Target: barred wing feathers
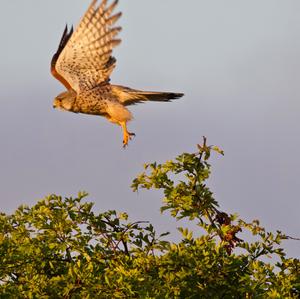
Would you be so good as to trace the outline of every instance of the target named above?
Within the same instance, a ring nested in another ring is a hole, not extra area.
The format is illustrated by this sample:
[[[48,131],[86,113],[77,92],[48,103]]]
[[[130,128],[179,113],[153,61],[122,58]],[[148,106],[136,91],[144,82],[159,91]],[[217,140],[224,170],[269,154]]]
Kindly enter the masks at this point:
[[[122,41],[115,38],[121,28],[113,26],[120,17],[122,13],[112,14],[119,0],[115,0],[112,4],[107,5],[108,0],[103,0],[100,5],[97,5],[97,0],[93,0],[90,6],[74,32],[69,38],[66,44],[63,48],[56,62],[55,67],[56,72],[60,76],[78,93],[82,90],[90,89],[100,84],[108,82],[111,74],[115,66],[116,59],[111,56],[113,48]]]

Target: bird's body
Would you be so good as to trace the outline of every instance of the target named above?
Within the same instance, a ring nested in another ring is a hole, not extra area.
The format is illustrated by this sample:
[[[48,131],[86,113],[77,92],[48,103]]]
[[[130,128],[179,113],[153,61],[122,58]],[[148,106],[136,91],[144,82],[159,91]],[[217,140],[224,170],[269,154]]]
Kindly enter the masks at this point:
[[[100,87],[96,87],[92,89],[84,91],[78,94],[76,102],[74,107],[78,112],[87,114],[96,115],[101,115],[105,116],[107,113],[107,107],[110,102],[118,102],[116,97],[112,96],[111,89],[111,85],[107,85]]]
[[[51,68],[52,74],[68,89],[56,97],[54,101],[53,106],[60,109],[76,113],[80,113],[103,116],[113,123],[120,125],[123,130],[123,145],[126,146],[133,133],[129,133],[126,125],[132,119],[132,115],[126,106],[146,101],[162,101],[166,102],[180,97],[184,94],[177,93],[161,92],[150,92],[137,90],[117,85],[110,84],[110,75],[114,68],[116,62],[115,58],[111,56],[113,48],[120,43],[119,39],[114,38],[122,28],[113,26],[122,14],[120,13],[112,15],[113,10],[117,4],[117,0],[107,6],[107,0],[103,0],[97,7],[97,0],[93,0],[89,8],[74,32],[66,27],[57,51],[53,57],[51,63]]]

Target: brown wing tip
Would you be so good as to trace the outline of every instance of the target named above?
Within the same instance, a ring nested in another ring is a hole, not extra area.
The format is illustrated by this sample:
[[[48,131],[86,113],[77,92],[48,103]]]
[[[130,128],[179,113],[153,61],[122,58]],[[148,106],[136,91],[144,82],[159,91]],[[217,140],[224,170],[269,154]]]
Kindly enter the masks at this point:
[[[154,94],[151,96],[157,99],[155,100],[164,101],[169,101],[178,99],[184,96],[184,94],[182,93],[165,92],[164,92],[160,93],[158,93],[158,97]]]
[[[111,41],[113,42],[111,43],[113,47],[114,47],[118,46],[121,42],[123,40],[119,39],[115,39]]]
[[[64,48],[71,37],[73,33],[74,29],[73,30],[73,25],[70,30],[69,32],[68,27],[68,26],[67,23],[64,30],[60,41],[59,44],[57,51],[55,54],[58,55],[61,53]]]
[[[168,99],[172,100],[170,99],[178,99],[184,96],[184,93],[169,93],[168,98]]]
[[[117,22],[122,15],[122,12],[120,12],[112,16],[107,20],[107,24],[109,24],[111,26]]]

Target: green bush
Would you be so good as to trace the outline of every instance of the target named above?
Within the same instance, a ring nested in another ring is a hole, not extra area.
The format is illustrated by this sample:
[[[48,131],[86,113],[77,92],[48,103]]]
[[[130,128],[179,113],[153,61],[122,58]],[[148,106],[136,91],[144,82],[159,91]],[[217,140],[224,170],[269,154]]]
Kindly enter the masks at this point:
[[[247,223],[236,216],[220,210],[218,203],[206,183],[210,175],[209,157],[212,152],[223,153],[219,148],[207,146],[204,139],[204,145],[198,145],[197,153],[184,153],[172,161],[161,164],[154,163],[145,165],[145,171],[133,181],[132,187],[135,192],[141,188],[163,190],[164,196],[161,211],[179,220],[184,219],[195,222],[199,229],[196,233],[200,237],[194,237],[193,232],[183,227],[178,228],[183,237],[179,243],[167,241],[167,233],[157,236],[154,227],[146,222],[129,222],[127,214],[113,211],[97,214],[93,211],[93,204],[83,199],[88,195],[82,192],[75,198],[68,198],[52,195],[42,200],[32,207],[22,206],[12,215],[0,214],[0,298],[300,298],[300,263],[298,259],[286,258],[284,251],[280,246],[281,241],[289,238],[280,232],[275,234],[268,232],[255,221]],[[244,231],[248,231],[255,236],[255,241],[250,242],[241,239]],[[268,263],[269,257],[279,262]]]

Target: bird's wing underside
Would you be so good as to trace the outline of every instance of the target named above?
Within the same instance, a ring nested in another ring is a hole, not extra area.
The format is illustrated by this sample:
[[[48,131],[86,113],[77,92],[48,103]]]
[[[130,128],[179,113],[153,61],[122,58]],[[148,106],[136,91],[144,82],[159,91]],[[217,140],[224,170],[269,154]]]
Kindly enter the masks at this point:
[[[80,22],[73,34],[65,31],[61,43],[62,50],[57,59],[54,68],[57,74],[61,77],[78,93],[82,90],[90,89],[98,85],[108,82],[110,75],[115,67],[116,59],[111,56],[113,48],[122,41],[115,38],[121,28],[113,26],[120,17],[122,13],[112,14],[119,0],[116,0],[109,5],[107,0],[102,0],[101,4],[97,6],[97,0],[93,0],[90,6]]]

